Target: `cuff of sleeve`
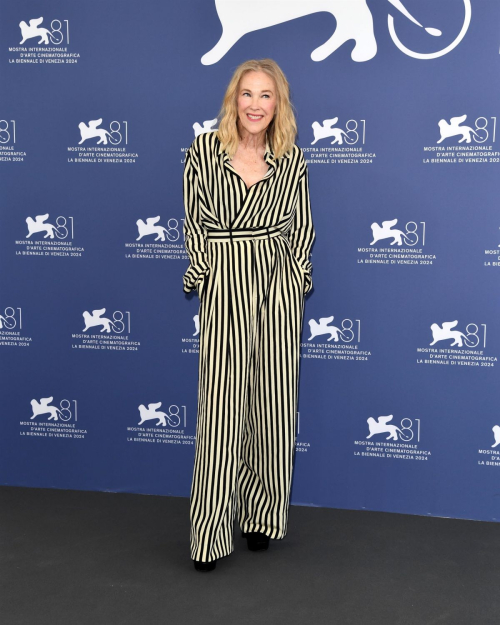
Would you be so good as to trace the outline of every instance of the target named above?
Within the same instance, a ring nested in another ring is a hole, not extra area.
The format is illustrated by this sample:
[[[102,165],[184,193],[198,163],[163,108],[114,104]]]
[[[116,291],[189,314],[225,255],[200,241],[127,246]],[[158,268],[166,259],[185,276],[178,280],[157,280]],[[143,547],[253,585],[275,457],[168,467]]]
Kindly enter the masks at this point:
[[[187,293],[198,288],[199,283],[203,280],[205,276],[209,271],[209,267],[207,263],[200,263],[195,266],[191,265],[186,272],[183,277],[183,291]]]
[[[311,290],[313,285],[312,281],[312,277],[310,273],[306,271],[305,275],[305,279],[304,294],[305,296]]]

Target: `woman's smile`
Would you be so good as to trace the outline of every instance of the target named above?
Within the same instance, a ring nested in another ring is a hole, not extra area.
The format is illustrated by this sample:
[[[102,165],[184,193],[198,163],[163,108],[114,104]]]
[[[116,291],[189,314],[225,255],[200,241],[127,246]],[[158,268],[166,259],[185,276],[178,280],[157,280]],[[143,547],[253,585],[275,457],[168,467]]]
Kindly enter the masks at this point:
[[[251,121],[255,122],[256,121],[260,121],[263,117],[263,115],[253,115],[249,113],[247,113],[247,118]]]

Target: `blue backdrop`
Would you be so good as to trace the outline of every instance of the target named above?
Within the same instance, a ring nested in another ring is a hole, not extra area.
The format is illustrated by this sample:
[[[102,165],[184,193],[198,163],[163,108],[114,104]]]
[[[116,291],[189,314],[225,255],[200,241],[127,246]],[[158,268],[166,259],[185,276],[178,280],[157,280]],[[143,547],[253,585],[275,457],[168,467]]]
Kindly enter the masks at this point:
[[[247,59],[270,57],[279,62],[291,85],[299,129],[297,140],[308,161],[312,210],[317,236],[312,253],[314,290],[307,296],[303,331],[297,448],[291,503],[498,521],[500,464],[499,366],[500,338],[499,95],[499,3],[493,0],[368,0],[221,2],[120,1],[73,3],[47,0],[43,3],[24,1],[3,3],[1,24],[0,167],[2,174],[0,227],[1,483],[13,485],[189,496],[193,468],[198,368],[197,295],[184,295],[181,277],[189,264],[183,244],[182,176],[185,151],[198,133],[214,129],[223,94],[236,65]]]

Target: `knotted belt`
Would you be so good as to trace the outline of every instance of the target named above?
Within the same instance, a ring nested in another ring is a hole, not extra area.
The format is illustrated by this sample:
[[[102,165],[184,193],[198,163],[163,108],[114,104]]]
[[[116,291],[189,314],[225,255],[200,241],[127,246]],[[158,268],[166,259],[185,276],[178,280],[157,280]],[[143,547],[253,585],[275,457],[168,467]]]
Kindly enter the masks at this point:
[[[210,240],[236,240],[259,239],[278,236],[282,233],[281,229],[277,226],[267,226],[263,227],[254,227],[239,229],[208,230],[205,237]]]

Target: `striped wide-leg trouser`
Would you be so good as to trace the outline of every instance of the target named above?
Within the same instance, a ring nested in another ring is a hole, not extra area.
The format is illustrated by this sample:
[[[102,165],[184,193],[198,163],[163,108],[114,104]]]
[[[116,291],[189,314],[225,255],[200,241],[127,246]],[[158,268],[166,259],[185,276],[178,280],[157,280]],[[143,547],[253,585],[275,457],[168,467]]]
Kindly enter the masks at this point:
[[[286,535],[292,473],[295,451],[300,339],[303,319],[305,278],[304,273],[291,251],[288,240],[275,226],[269,228],[210,231],[207,236],[208,272],[199,286],[200,307],[199,314],[200,340],[198,406],[194,468],[190,502],[191,534],[191,559],[207,562],[228,555],[233,551],[233,526],[236,513],[243,532],[260,531],[274,539],[281,539]]]

